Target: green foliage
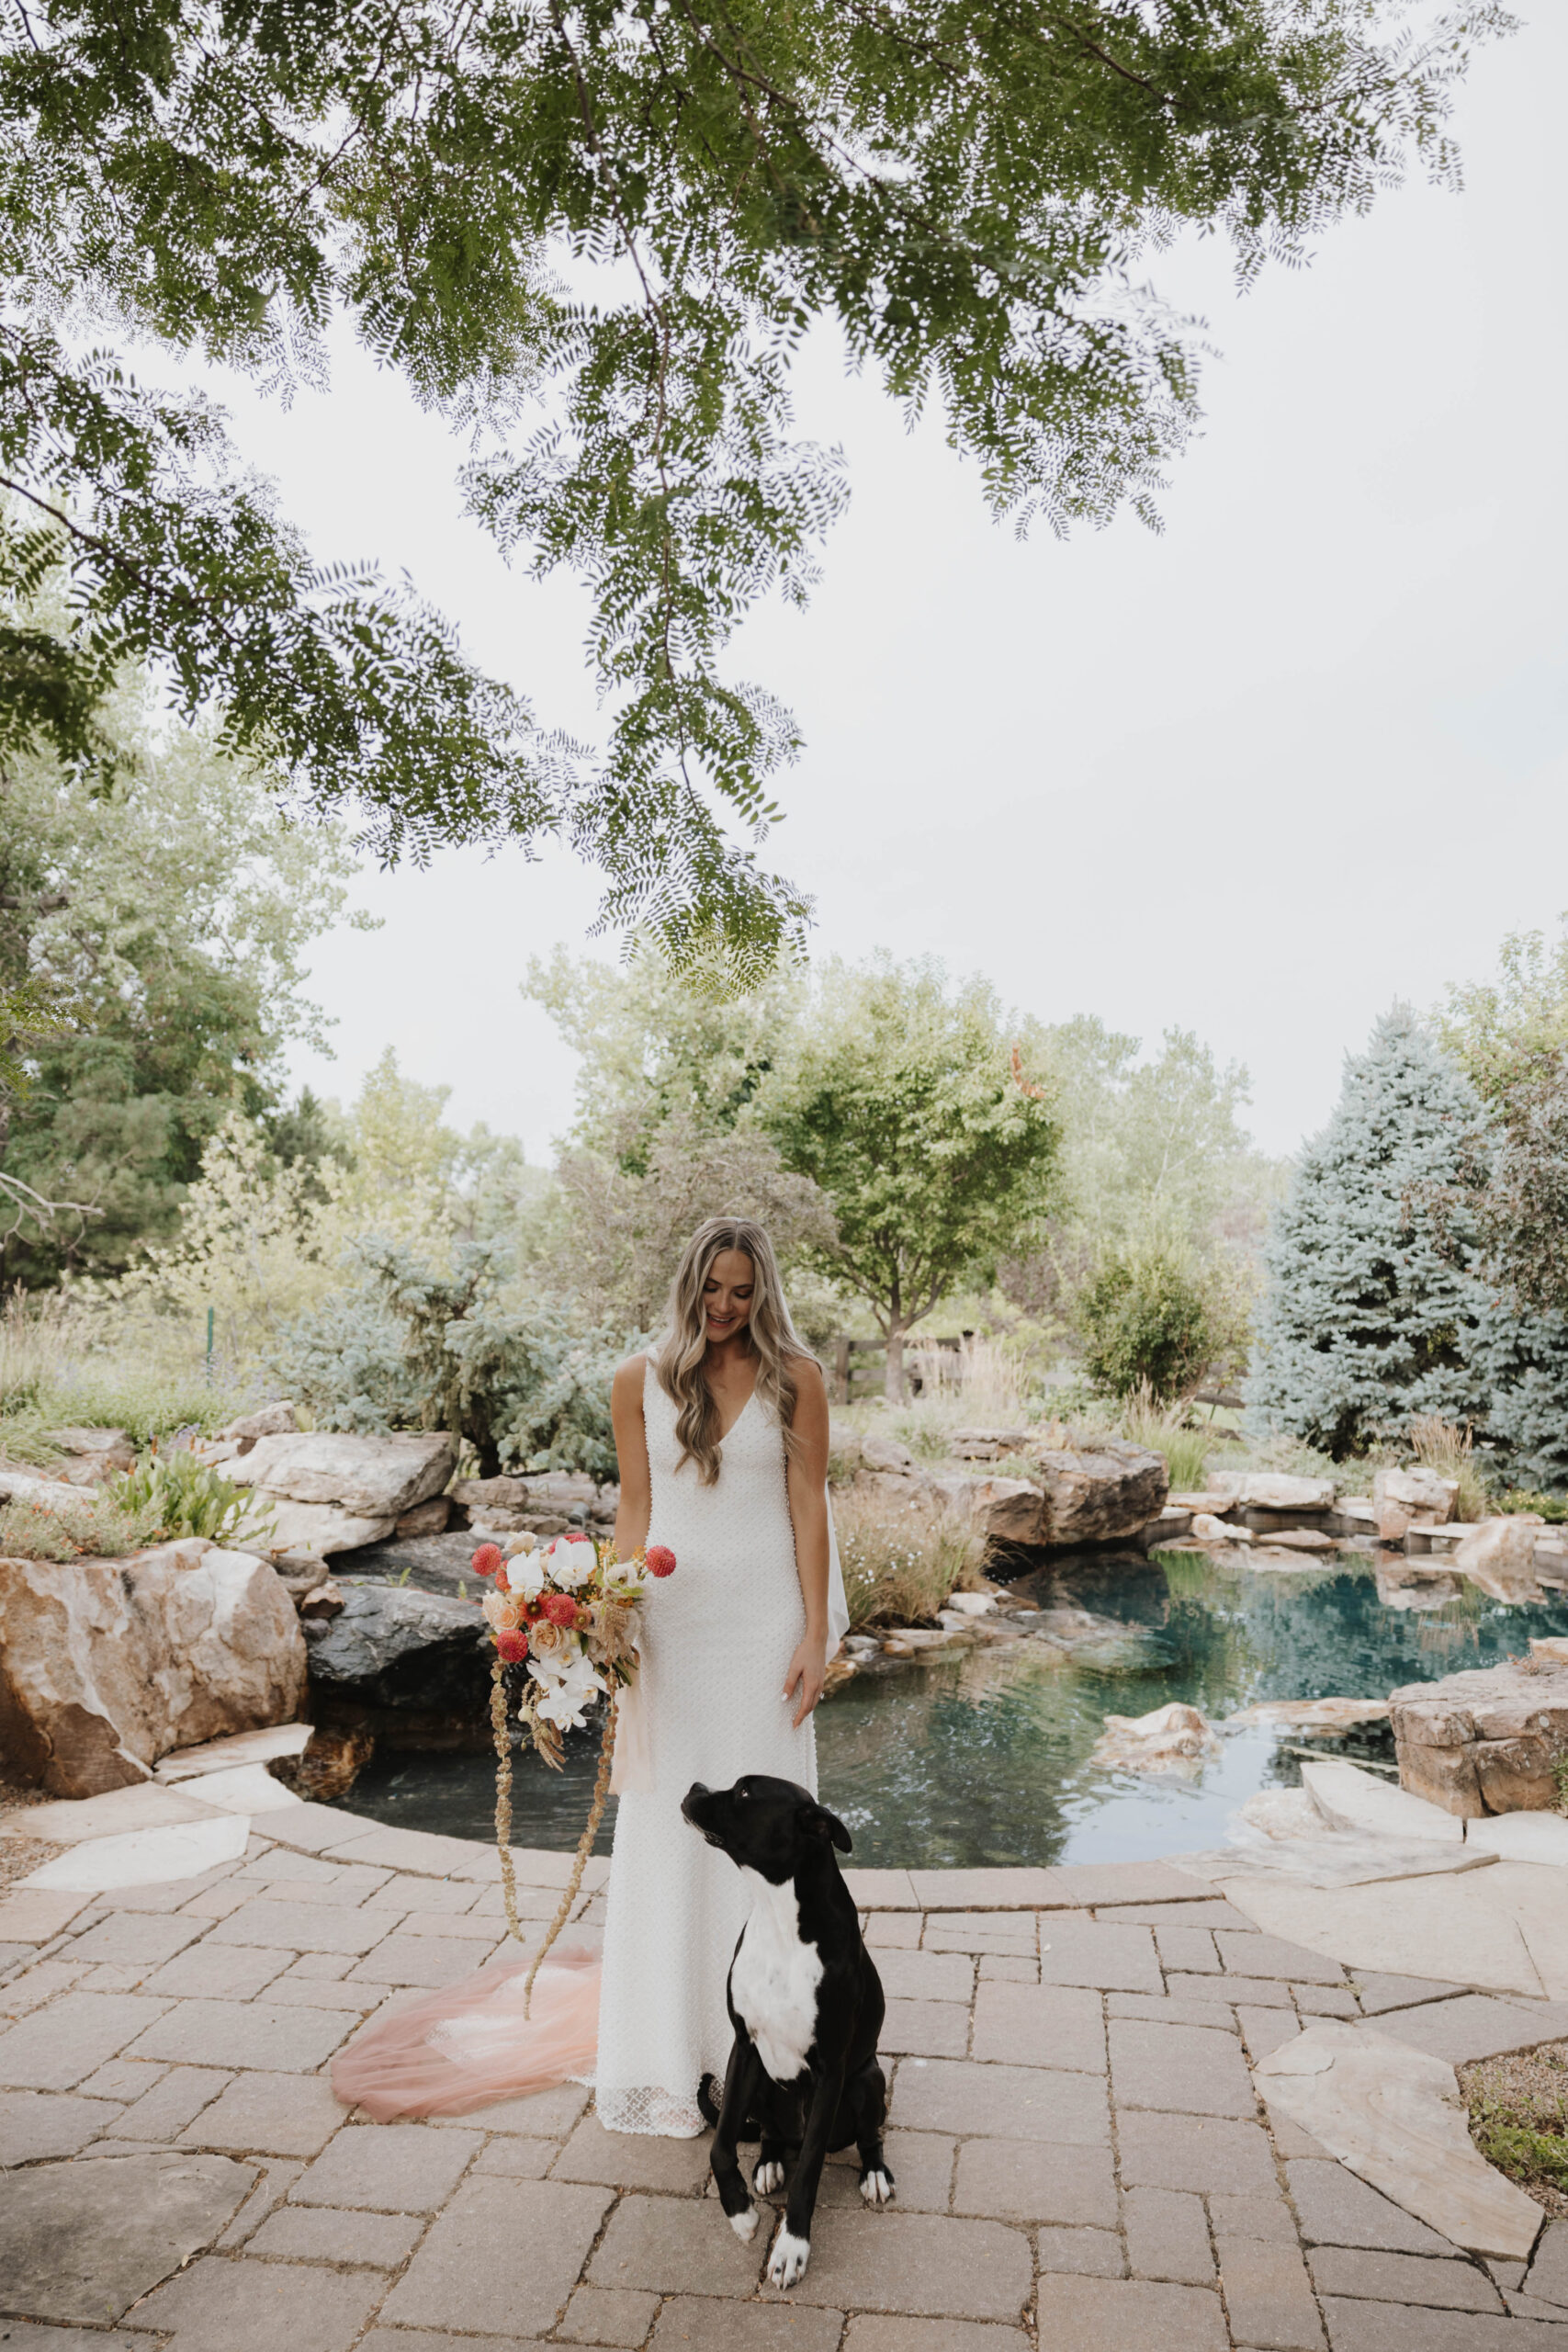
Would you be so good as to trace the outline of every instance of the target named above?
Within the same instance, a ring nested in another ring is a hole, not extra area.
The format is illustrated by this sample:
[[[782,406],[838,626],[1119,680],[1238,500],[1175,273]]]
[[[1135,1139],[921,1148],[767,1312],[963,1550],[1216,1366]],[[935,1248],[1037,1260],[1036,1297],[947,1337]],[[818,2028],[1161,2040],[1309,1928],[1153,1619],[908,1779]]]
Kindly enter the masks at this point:
[[[1275,1216],[1268,1248],[1269,1290],[1258,1329],[1258,1352],[1247,1391],[1255,1425],[1301,1436],[1339,1462],[1380,1439],[1403,1439],[1412,1420],[1430,1412],[1461,1425],[1483,1420],[1487,1387],[1472,1363],[1484,1298],[1473,1273],[1474,1233],[1461,1201],[1443,1216],[1432,1204],[1453,1184],[1482,1110],[1472,1088],[1413,1016],[1399,1008],[1378,1023],[1366,1055],[1348,1060],[1341,1099],[1326,1128],[1303,1152],[1288,1198]]]
[[[1126,1402],[1120,1419],[1121,1434],[1130,1442],[1162,1454],[1167,1462],[1170,1489],[1174,1492],[1199,1492],[1204,1486],[1207,1462],[1215,1447],[1213,1428],[1187,1426],[1186,1416],[1181,1408],[1160,1409],[1151,1391],[1145,1385]]]
[[[838,1238],[820,1261],[845,1286],[866,1300],[888,1342],[887,1394],[901,1397],[903,1334],[965,1278],[990,1279],[1000,1255],[1026,1246],[1054,1199],[1060,1123],[1047,1091],[1014,1075],[1010,1042],[993,992],[976,978],[949,993],[941,968],[931,962],[900,967],[884,959],[857,971],[835,960],[825,966],[784,1065],[762,1091],[760,1117],[789,1168],[810,1178],[829,1197]]]
[[[287,1328],[273,1358],[273,1373],[285,1392],[304,1404],[321,1427],[373,1432],[402,1428],[444,1429],[475,1452],[480,1476],[516,1471],[577,1470],[604,1480],[614,1476],[615,1457],[609,1411],[609,1386],[615,1367],[633,1343],[623,1330],[583,1325],[557,1302],[523,1299],[511,1286],[511,1262],[494,1244],[461,1244],[444,1272],[397,1241],[370,1238],[350,1253],[359,1277],[347,1290]]]
[[[1568,2044],[1559,2043],[1468,2065],[1459,2074],[1473,2141],[1486,2160],[1529,2190],[1547,2193],[1544,2201],[1568,2197]]]
[[[200,1463],[187,1449],[151,1453],[110,1488],[111,1498],[127,1517],[153,1526],[164,1539],[182,1535],[205,1537],[220,1544],[257,1544],[265,1537],[271,1524],[271,1513],[263,1513],[252,1490],[233,1485],[217,1465]]]
[[[1506,1100],[1521,1076],[1556,1064],[1568,1042],[1568,918],[1563,918],[1563,935],[1550,945],[1540,931],[1515,933],[1505,937],[1499,955],[1499,977],[1494,981],[1450,987],[1445,1006],[1435,1017],[1436,1031],[1446,1049],[1461,1063],[1482,1099],[1491,1104]]]
[[[1497,1509],[1501,1513],[1534,1512],[1549,1522],[1559,1524],[1568,1521],[1568,1494],[1550,1494],[1535,1489],[1509,1487],[1497,1498]]]
[[[1023,1042],[1056,1084],[1063,1128],[1061,1204],[1048,1222],[1043,1248],[1001,1267],[1001,1286],[1009,1301],[1058,1336],[1070,1338],[1079,1328],[1083,1301],[1108,1260],[1170,1256],[1201,1262],[1227,1327],[1248,1311],[1257,1254],[1269,1207],[1281,1190],[1281,1167],[1254,1151],[1239,1116],[1250,1095],[1247,1072],[1235,1064],[1222,1069],[1191,1032],[1168,1030],[1157,1050],[1140,1062],[1140,1039],[1109,1030],[1097,1017],[1082,1016],[1047,1028],[1026,1023]]]
[[[333,827],[289,824],[276,807],[274,772],[227,758],[209,729],[160,729],[147,684],[127,674],[102,712],[101,726],[116,754],[114,776],[78,776],[45,752],[13,757],[0,799],[0,988],[28,988],[60,1014],[23,1039],[28,1090],[0,1118],[2,1170],[51,1201],[81,1204],[80,1215],[15,1219],[0,1257],[0,1283],[49,1283],[63,1272],[119,1272],[145,1239],[167,1238],[209,1137],[234,1108],[262,1116],[278,1106],[284,1046],[297,1035],[321,1042],[320,1017],[302,993],[306,943],[340,919],[353,860]]]
[[[1455,1181],[1475,1226],[1476,1241],[1485,1273],[1522,1309],[1552,1317],[1568,1314],[1568,924],[1551,948],[1540,932],[1512,933],[1503,943],[1497,980],[1450,989],[1447,1007],[1438,1017],[1442,1040],[1464,1069],[1491,1115],[1487,1134],[1478,1136]]]
[[[549,962],[531,960],[522,994],[547,1011],[565,1042],[581,1057],[571,1145],[613,1162],[630,1178],[645,1175],[656,1140],[672,1120],[708,1136],[732,1131],[747,1118],[795,1028],[807,995],[804,973],[789,966],[747,993],[723,998],[694,988],[646,943],[619,968],[588,957],[575,960],[558,947]]]
[[[1143,1391],[1155,1407],[1198,1387],[1224,1343],[1209,1290],[1193,1261],[1170,1252],[1150,1251],[1109,1258],[1080,1300],[1079,1314],[1089,1375],[1106,1393],[1123,1399]]]
[[[73,571],[73,630],[62,639],[8,622],[2,755],[45,732],[73,763],[97,757],[95,699],[128,652],[158,659],[184,711],[218,697],[232,742],[269,747],[320,808],[355,799],[380,846],[423,853],[437,839],[564,834],[607,873],[609,916],[650,922],[682,956],[751,972],[800,926],[803,902],[725,828],[765,829],[772,777],[797,746],[795,723],[764,689],[721,673],[728,637],[760,596],[807,597],[820,538],[843,501],[840,458],[793,437],[790,370],[817,320],[910,413],[935,403],[997,512],[1062,527],[1131,505],[1150,521],[1162,466],[1192,428],[1200,322],[1178,320],[1146,283],[1147,259],[1188,227],[1228,236],[1245,281],[1272,254],[1293,259],[1416,158],[1446,175],[1445,92],[1473,42],[1508,21],[1484,0],[1417,39],[1357,0],[1237,0],[1216,15],[1173,4],[1025,17],[999,6],[780,9],[740,0],[720,20],[660,0],[570,11],[412,0],[395,12],[173,1],[144,21],[107,0],[77,0],[39,26],[18,12],[0,45],[0,201],[10,283],[0,351],[0,463],[27,504],[0,537],[0,594],[28,588],[65,542]],[[471,512],[536,575],[565,564],[590,587],[592,662],[615,715],[602,762],[537,734],[522,701],[473,669],[433,615],[367,573],[320,568],[241,465],[209,404],[145,390],[107,353],[74,354],[54,331],[60,316],[106,318],[143,344],[241,368],[265,386],[320,377],[335,318],[479,447],[464,480]]]
[[[841,1321],[842,1305],[802,1263],[805,1252],[831,1244],[833,1219],[824,1196],[808,1177],[784,1170],[776,1146],[756,1123],[759,1094],[797,1023],[805,984],[792,968],[749,994],[718,1000],[682,984],[663,956],[645,945],[623,971],[558,952],[549,966],[535,961],[524,990],[547,1009],[566,1040],[581,1057],[573,1136],[557,1165],[557,1200],[526,1238],[529,1259],[547,1285],[577,1297],[588,1313],[645,1328],[661,1317],[681,1250],[699,1222],[714,1213],[750,1216],[763,1225],[788,1275],[798,1327],[824,1344]]]
[[[41,1502],[28,1497],[0,1504],[0,1555],[67,1563],[81,1557],[122,1558],[152,1540],[159,1522],[150,1507],[127,1512],[109,1493],[62,1487],[60,1499]]]

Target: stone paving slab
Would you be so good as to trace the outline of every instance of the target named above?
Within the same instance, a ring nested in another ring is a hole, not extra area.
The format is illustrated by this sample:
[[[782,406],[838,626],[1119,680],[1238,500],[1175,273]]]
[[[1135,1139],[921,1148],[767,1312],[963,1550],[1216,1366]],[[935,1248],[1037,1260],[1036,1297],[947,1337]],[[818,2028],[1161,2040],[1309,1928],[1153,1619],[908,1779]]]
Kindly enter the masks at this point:
[[[268,1816],[242,1859],[194,1880],[77,1897],[24,1890],[6,1902],[17,1958],[0,1993],[0,2151],[66,2246],[116,2237],[115,2199],[83,2195],[92,2177],[145,2182],[159,2164],[221,2165],[238,2187],[184,2269],[153,2280],[130,2319],[0,2318],[0,2345],[52,2352],[501,2352],[576,2344],[651,2352],[1568,2352],[1568,2224],[1495,2276],[1351,2175],[1258,2096],[1248,2064],[1322,2016],[1376,2018],[1379,2030],[1455,2057],[1563,2037],[1568,2009],[1446,1980],[1360,1974],[1285,1934],[1265,1931],[1201,1881],[1164,1864],[1012,1871],[853,1873],[888,1999],[890,2211],[864,2208],[852,2149],[824,2168],[809,2270],[787,2298],[763,2277],[783,2198],[769,2199],[749,2246],[728,2231],[708,2179],[707,2143],[605,2134],[579,2086],[432,2121],[379,2126],[346,2114],[331,2093],[331,2057],[381,2004],[470,1973],[504,1936],[493,1853],[302,1804]],[[532,1923],[552,1913],[570,1856],[520,1857],[522,1911]],[[595,1939],[595,1897],[573,1934]]]

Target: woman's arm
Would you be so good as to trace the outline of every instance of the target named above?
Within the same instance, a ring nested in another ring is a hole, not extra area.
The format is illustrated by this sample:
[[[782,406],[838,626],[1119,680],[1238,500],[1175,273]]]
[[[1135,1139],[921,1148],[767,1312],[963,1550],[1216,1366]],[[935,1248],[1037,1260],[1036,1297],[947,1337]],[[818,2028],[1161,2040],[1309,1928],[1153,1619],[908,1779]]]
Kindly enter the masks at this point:
[[[626,1561],[647,1544],[650,1520],[651,1485],[643,1408],[646,1358],[638,1354],[618,1367],[612,1383],[612,1419],[617,1454],[619,1495],[614,1538],[617,1558]]]
[[[829,1444],[829,1405],[821,1371],[813,1361],[795,1364],[797,1390],[793,1429],[799,1444],[788,1456],[786,1477],[798,1572],[806,1611],[806,1633],[785,1672],[784,1699],[798,1698],[793,1721],[796,1727],[812,1713],[821,1695],[826,1673],[829,1565],[828,1503],[826,1487]]]

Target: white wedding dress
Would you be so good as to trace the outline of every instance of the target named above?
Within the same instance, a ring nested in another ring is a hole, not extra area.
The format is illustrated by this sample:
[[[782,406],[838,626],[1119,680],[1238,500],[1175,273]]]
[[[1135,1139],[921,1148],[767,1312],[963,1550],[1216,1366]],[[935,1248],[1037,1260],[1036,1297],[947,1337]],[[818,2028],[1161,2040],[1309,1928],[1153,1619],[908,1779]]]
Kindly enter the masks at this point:
[[[778,1419],[755,1394],[723,1442],[718,1482],[705,1488],[689,1461],[679,1471],[674,1408],[648,1365],[643,1409],[652,1481],[650,1541],[671,1548],[676,1572],[644,1589],[637,1682],[621,1702],[615,1762],[629,1766],[616,1819],[602,1973],[591,1951],[561,1945],[540,1970],[527,2017],[523,2010],[530,1951],[512,1946],[468,1978],[380,2014],[333,2063],[337,2098],[383,2123],[412,2115],[462,2115],[571,2079],[594,2082],[599,2120],[613,2131],[692,2137],[704,2128],[696,2094],[702,2074],[724,2075],[731,2039],[725,1997],[728,1966],[750,1905],[740,1871],[681,1819],[680,1802],[694,1780],[723,1787],[747,1772],[768,1772],[817,1789],[813,1722],[793,1729],[783,1682],[805,1621]],[[829,1657],[848,1629],[848,1612],[829,1516]]]
[[[620,1796],[608,1890],[594,2098],[599,2120],[610,2131],[691,2137],[704,2128],[695,2096],[703,2074],[724,2076],[731,2039],[726,1999],[727,1973],[750,1904],[739,1871],[682,1820],[679,1804],[694,1780],[719,1788],[751,1771],[817,1786],[814,1721],[794,1729],[784,1678],[805,1625],[780,1423],[755,1394],[724,1439],[717,1484],[704,1487],[691,1461],[677,1469],[676,1408],[648,1363],[642,1399],[652,1487],[649,1541],[671,1547],[677,1570],[646,1593],[637,1694],[649,1787]],[[848,1624],[835,1545],[830,1576],[829,1653],[831,1657]]]

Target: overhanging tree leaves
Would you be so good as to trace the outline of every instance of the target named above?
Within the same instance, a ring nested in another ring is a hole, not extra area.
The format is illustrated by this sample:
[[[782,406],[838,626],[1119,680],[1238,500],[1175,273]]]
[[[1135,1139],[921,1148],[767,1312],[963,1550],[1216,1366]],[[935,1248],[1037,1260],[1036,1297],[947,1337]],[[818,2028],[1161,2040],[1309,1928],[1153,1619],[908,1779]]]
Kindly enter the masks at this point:
[[[1143,514],[1195,416],[1193,335],[1142,280],[1146,256],[1190,224],[1229,236],[1244,278],[1369,201],[1414,155],[1449,174],[1443,94],[1475,40],[1508,21],[1486,0],[1409,34],[1362,0],[1149,0],[1072,8],[1013,0],[734,0],[718,8],[682,0],[6,0],[0,56],[0,471],[19,505],[0,543],[0,593],[15,608],[66,542],[76,588],[74,637],[59,655],[11,615],[0,649],[8,729],[91,757],[95,695],[126,653],[161,658],[186,709],[216,697],[237,743],[265,743],[318,803],[355,794],[383,850],[421,852],[439,839],[563,834],[606,872],[608,918],[649,923],[676,956],[753,976],[804,920],[799,894],[754,860],[797,730],[766,690],[721,674],[728,638],[760,595],[808,594],[818,543],[844,496],[838,458],[793,438],[788,379],[801,339],[821,319],[910,412],[940,399],[954,445],[976,458],[993,510],[1062,528],[1131,503]],[[542,735],[519,696],[476,673],[434,614],[367,575],[321,571],[239,466],[210,409],[143,390],[111,356],[82,357],[67,330],[86,320],[281,384],[318,368],[335,313],[480,445],[464,480],[472,512],[536,574],[565,564],[592,589],[591,659],[612,709],[601,759]]]

